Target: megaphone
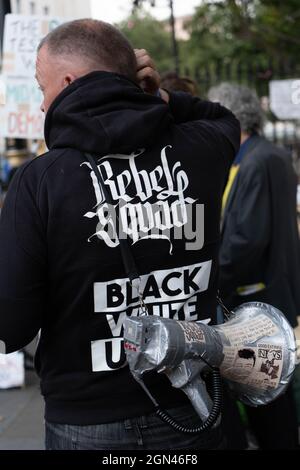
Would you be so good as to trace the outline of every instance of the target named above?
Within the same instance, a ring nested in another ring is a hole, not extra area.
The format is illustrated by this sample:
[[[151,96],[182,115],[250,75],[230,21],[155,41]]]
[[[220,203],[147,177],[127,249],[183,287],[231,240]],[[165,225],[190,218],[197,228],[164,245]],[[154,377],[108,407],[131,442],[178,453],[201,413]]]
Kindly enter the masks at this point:
[[[272,401],[284,392],[292,377],[296,361],[296,344],[293,330],[283,314],[273,306],[264,303],[253,302],[243,304],[233,311],[230,319],[222,325],[209,326],[200,322],[189,322],[167,319],[155,316],[128,317],[124,324],[124,347],[131,372],[144,388],[142,377],[145,372],[155,370],[166,374],[174,387],[182,389],[186,393],[203,422],[210,417],[214,404],[207,391],[203,376],[207,369],[219,370],[222,377],[229,383],[237,398],[248,405],[255,406],[266,404]],[[152,393],[146,390],[150,398]],[[218,419],[215,415],[213,423]]]

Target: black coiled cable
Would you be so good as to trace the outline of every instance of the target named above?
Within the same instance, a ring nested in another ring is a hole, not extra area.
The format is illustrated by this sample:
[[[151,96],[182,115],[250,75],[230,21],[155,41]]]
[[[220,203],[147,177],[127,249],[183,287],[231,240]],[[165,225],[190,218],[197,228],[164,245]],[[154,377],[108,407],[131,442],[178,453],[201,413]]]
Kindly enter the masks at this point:
[[[222,384],[219,369],[216,368],[212,368],[212,390],[213,406],[211,411],[206,421],[201,424],[201,426],[195,427],[186,427],[178,423],[165,411],[160,409],[158,405],[156,408],[156,413],[160,419],[169,425],[174,429],[179,432],[187,434],[199,434],[211,428],[218,418],[221,410],[222,402]]]

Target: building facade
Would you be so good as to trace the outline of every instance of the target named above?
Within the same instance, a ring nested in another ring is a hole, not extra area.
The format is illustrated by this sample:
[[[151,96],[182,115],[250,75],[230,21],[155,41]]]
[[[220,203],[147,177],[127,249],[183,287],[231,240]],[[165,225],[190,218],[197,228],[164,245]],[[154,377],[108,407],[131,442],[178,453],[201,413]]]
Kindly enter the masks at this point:
[[[86,18],[91,16],[90,2],[87,0],[11,0],[11,7],[12,13],[28,15],[40,15],[65,17],[69,19]]]

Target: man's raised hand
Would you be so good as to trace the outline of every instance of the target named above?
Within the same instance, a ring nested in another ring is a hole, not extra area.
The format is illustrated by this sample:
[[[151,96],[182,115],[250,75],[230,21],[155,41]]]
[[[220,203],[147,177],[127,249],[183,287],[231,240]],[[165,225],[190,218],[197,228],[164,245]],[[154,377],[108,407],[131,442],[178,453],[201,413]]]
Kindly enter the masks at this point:
[[[168,93],[163,90],[159,89],[160,83],[160,76],[155,66],[154,62],[148,53],[145,49],[134,49],[135,53],[137,62],[137,80],[139,85],[145,92],[153,95],[157,95],[158,91],[162,99],[167,102],[169,101],[169,97]]]

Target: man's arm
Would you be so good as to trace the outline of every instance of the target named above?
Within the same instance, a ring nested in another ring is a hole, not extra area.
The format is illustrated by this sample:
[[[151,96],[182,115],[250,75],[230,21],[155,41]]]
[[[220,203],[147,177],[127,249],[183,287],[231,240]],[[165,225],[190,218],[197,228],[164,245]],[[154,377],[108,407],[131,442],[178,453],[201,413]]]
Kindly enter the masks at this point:
[[[244,173],[238,174],[239,182],[239,187],[238,192],[235,197],[238,201],[238,205],[233,213],[227,213],[222,244],[220,250],[220,275],[219,282],[221,294],[225,297],[234,289],[241,285],[241,280],[249,270],[253,271],[260,260],[270,240],[271,220],[270,221],[271,213],[268,186],[268,178],[266,173],[263,168],[253,165],[248,167]]]
[[[170,111],[176,123],[179,124],[195,122],[195,130],[205,131],[210,141],[215,141],[223,153],[226,169],[228,170],[240,146],[240,126],[238,121],[230,111],[218,103],[209,102],[182,92],[172,93],[167,92],[159,88],[160,84],[160,76],[153,61],[145,49],[135,50],[137,62],[137,78],[138,82],[145,92],[155,95],[159,93],[162,99],[169,104]]]
[[[194,120],[203,119],[217,119],[232,113],[218,103],[200,100],[200,98],[194,97],[186,93],[180,92],[173,93],[160,88],[160,75],[156,69],[154,62],[145,49],[135,49],[135,51],[137,62],[137,80],[142,89],[147,93],[158,95],[167,103],[169,103],[170,108],[175,119],[176,123],[182,123]]]
[[[5,200],[0,219],[0,340],[5,344],[6,354],[22,348],[34,338],[41,326],[43,309],[45,304],[46,286],[46,251],[43,231],[39,211],[36,204],[36,194],[34,194],[29,176],[29,164],[20,169],[14,177]]]

